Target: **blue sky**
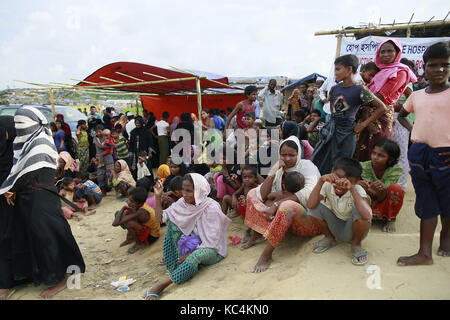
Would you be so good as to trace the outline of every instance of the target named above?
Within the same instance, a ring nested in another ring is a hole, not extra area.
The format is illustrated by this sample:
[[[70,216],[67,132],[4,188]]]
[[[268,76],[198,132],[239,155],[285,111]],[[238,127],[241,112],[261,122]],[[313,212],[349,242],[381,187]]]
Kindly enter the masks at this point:
[[[433,15],[437,19],[443,19],[450,8],[446,1],[391,1],[384,0],[363,2],[355,0],[327,1],[294,1],[238,0],[218,1],[214,0],[172,1],[83,1],[42,1],[2,0],[0,11],[0,89],[25,87],[16,80],[44,83],[55,82],[74,83],[71,78],[82,79],[104,65],[119,61],[131,61],[162,67],[174,66],[182,68],[202,70],[229,76],[284,76],[299,78],[314,72],[327,75],[335,53],[336,41],[334,36],[314,36],[314,32],[358,25],[363,22],[377,22],[381,16],[383,23],[408,21],[414,12],[414,21],[429,20]]]

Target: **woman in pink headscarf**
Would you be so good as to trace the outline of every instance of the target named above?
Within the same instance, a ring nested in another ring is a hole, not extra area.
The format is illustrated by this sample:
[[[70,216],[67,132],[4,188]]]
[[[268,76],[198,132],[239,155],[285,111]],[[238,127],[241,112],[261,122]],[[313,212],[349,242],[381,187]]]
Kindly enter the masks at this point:
[[[401,63],[402,53],[402,46],[398,40],[389,38],[380,43],[376,51],[375,62],[380,71],[374,77],[367,87],[388,107],[386,113],[380,117],[376,124],[365,128],[359,135],[355,154],[355,158],[360,161],[369,161],[371,152],[375,143],[383,138],[391,139],[394,113],[394,106],[402,95],[408,83],[417,81],[415,74],[411,71],[409,67]]]

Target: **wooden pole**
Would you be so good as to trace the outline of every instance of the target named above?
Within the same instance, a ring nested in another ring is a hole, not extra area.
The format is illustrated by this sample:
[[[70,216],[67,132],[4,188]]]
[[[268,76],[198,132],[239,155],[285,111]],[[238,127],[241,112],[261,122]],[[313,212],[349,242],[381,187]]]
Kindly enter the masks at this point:
[[[197,98],[198,112],[199,118],[200,132],[200,136],[201,142],[203,138],[202,135],[202,126],[201,128],[202,117],[201,112],[202,114],[201,94],[201,90],[200,79],[198,78],[197,77],[196,82]]]
[[[198,79],[195,77],[188,77],[184,78],[180,78],[163,80],[149,81],[140,82],[132,83],[117,84],[109,85],[98,85],[88,86],[86,87],[93,88],[110,88],[127,87],[138,86],[154,84],[177,82],[194,80]],[[199,77],[202,78],[207,78],[205,77]]]
[[[380,26],[377,28],[372,29],[368,28],[352,29],[339,30],[323,31],[319,31],[314,33],[315,36],[323,35],[344,34],[348,34],[361,33],[382,31],[393,30],[402,30],[410,28],[412,29],[416,29],[425,27],[442,26],[450,25],[450,21],[433,21],[429,20],[430,21],[413,24],[399,23],[394,26],[391,24],[385,26]]]
[[[55,120],[55,108],[54,101],[53,90],[51,87],[50,92],[50,98],[52,113],[52,118],[54,122]]]
[[[342,41],[343,34],[341,33],[336,36],[337,38],[337,42],[336,53],[335,58],[338,58],[340,55],[340,53]]]

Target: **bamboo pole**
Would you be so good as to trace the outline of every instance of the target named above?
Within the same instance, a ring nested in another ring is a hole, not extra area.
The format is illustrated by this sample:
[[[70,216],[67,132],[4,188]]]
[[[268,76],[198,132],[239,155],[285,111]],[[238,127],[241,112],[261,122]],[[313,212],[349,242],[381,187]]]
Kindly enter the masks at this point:
[[[144,74],[157,77],[163,79],[168,79],[168,78],[154,74],[146,72],[143,72],[143,74]]]
[[[335,58],[338,58],[340,55],[340,53],[342,41],[343,34],[339,34],[335,37],[337,37],[337,42],[336,53]]]
[[[200,122],[202,118],[201,115],[202,110],[201,97],[202,97],[201,90],[200,80],[198,77],[196,80],[197,99],[198,109],[199,118]]]
[[[111,79],[106,77],[100,76],[100,78],[105,80],[118,83],[123,83],[121,84],[125,83],[125,82],[113,79]]]
[[[236,87],[230,86],[232,85],[225,84],[221,82],[205,77],[207,81],[211,81],[211,82],[215,83],[235,89],[244,90],[244,89]],[[179,68],[172,66],[168,66],[182,72],[190,74],[196,76],[198,76],[193,73]]]
[[[116,71],[115,73],[129,78],[135,80],[142,82],[146,80],[144,80],[140,79],[127,74],[126,74]]]
[[[392,30],[402,30],[410,28],[415,29],[426,27],[441,26],[450,25],[450,21],[430,21],[426,22],[423,22],[409,25],[405,23],[400,23],[394,26],[390,24],[385,27],[380,27],[372,29],[371,28],[351,29],[339,30],[323,31],[319,31],[314,33],[315,36],[325,35],[342,34],[352,34],[357,33],[372,32]]]
[[[184,78],[179,78],[163,80],[149,81],[148,81],[133,83],[116,84],[110,85],[102,85],[88,86],[91,88],[110,88],[129,87],[138,86],[154,84],[158,84],[176,82],[195,80],[196,80],[196,77],[188,77]],[[207,78],[205,77],[200,77],[203,78]]]
[[[50,92],[50,100],[52,112],[52,118],[54,122],[55,120],[55,108],[54,101],[53,90],[51,87]]]

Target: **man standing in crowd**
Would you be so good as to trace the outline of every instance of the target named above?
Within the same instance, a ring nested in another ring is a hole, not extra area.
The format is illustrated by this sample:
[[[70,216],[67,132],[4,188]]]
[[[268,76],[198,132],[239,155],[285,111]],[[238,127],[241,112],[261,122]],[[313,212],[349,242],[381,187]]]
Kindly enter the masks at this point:
[[[283,100],[283,96],[280,91],[275,89],[277,84],[275,79],[271,79],[267,87],[262,90],[258,95],[258,100],[263,103],[263,117],[265,121],[267,127],[273,127],[281,124],[282,120],[280,112]]]
[[[131,131],[136,127],[134,119],[134,114],[130,111],[126,113],[126,115],[128,119],[128,123],[126,125],[126,131],[129,137],[131,136]]]
[[[109,107],[107,107],[104,111],[103,122],[106,130],[107,129],[111,129],[113,128],[113,124],[111,120],[112,120],[112,112],[113,108]]]
[[[169,128],[170,126],[168,122],[169,117],[169,113],[165,110],[162,114],[162,120],[156,122],[150,131],[155,138],[156,138],[158,142],[159,152],[159,164],[165,164],[168,157],[170,153],[169,146]],[[154,130],[155,126],[157,129],[157,135],[155,135]]]

